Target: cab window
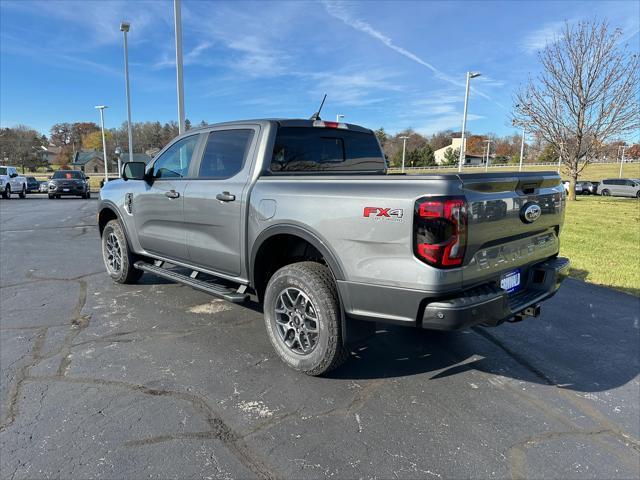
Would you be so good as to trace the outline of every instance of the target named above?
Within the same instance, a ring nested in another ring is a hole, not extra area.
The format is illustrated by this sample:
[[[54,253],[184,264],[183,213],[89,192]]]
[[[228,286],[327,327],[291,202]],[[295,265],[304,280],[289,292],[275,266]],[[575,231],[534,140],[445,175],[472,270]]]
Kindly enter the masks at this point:
[[[209,134],[206,147],[202,159],[198,175],[201,178],[228,178],[233,176],[241,170],[244,164],[254,133],[252,129],[237,129],[233,130],[226,130],[214,131]]]
[[[191,135],[176,142],[171,146],[157,158],[153,165],[153,174],[154,178],[181,178],[187,176],[193,153],[198,141],[199,135]]]

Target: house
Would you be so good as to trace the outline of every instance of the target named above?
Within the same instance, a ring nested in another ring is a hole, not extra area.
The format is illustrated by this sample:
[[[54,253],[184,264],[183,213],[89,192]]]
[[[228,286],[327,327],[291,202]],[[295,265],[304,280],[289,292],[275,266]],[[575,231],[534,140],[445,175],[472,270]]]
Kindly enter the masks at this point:
[[[104,173],[103,153],[95,150],[84,150],[76,153],[74,160],[71,164],[71,168],[80,170],[87,174]],[[148,164],[152,157],[142,153],[133,153],[133,161]],[[117,160],[110,159],[108,166],[108,171],[111,173],[117,173],[118,167]],[[123,164],[129,161],[129,154],[123,151],[119,156]]]
[[[462,143],[462,139],[459,137],[453,137],[451,140],[451,144],[439,149],[434,152],[435,162],[439,165],[443,163],[446,163],[445,154],[448,149],[452,149],[455,153],[456,149],[459,152]],[[484,157],[480,155],[474,155],[466,152],[465,159],[465,165],[484,165],[485,161]],[[465,145],[466,143],[466,137],[465,139]]]
[[[99,173],[104,173],[104,168],[103,153],[95,150],[81,150],[83,151],[76,152],[73,161],[70,165],[72,169],[81,170],[86,174]],[[108,164],[108,172],[116,172],[117,168],[117,163],[112,160],[110,160]]]

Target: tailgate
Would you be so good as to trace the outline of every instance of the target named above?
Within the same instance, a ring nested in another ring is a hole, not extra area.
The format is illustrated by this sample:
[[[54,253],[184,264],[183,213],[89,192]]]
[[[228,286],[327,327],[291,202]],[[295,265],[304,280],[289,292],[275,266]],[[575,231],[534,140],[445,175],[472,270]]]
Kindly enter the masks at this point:
[[[564,217],[564,206],[565,198],[559,175],[554,172],[533,172],[529,173],[511,173],[459,175],[468,205],[468,239],[462,278],[464,287],[494,279],[498,282],[503,273],[520,270],[521,278],[526,278],[527,265],[547,258],[558,253],[559,249],[558,237]]]

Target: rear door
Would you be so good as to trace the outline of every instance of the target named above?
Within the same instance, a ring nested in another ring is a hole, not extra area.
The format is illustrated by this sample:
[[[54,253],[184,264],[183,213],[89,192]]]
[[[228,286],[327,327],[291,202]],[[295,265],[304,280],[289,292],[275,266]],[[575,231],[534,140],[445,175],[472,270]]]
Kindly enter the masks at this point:
[[[191,174],[192,160],[200,139],[200,134],[194,134],[180,139],[161,152],[152,165],[153,178],[147,182],[143,182],[143,188],[134,193],[132,201],[135,224],[141,246],[148,252],[170,259],[187,261],[186,235],[183,224],[184,220],[183,210],[185,189]]]
[[[492,278],[499,282],[501,275],[512,272],[519,273],[524,280],[528,264],[548,258],[558,253],[559,247],[558,235],[564,219],[565,192],[556,173],[544,174],[513,174],[461,175],[462,187],[468,206],[468,236],[463,281],[465,286]]]
[[[251,165],[260,129],[258,125],[235,125],[231,127],[221,127],[206,133],[202,155],[196,167],[195,176],[189,183],[184,194],[184,211],[186,238],[190,263],[233,277],[240,276],[242,271],[241,264],[242,253],[245,249],[242,225],[246,224],[247,204],[250,181]]]

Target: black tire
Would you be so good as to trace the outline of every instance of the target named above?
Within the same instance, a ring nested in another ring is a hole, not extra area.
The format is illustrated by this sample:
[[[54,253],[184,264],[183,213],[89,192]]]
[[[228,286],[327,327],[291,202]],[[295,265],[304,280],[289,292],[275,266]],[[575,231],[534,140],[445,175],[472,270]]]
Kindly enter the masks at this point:
[[[50,194],[48,194],[48,199],[52,200],[53,198],[54,200],[54,196]]]
[[[313,262],[299,262],[282,267],[269,279],[264,298],[264,318],[270,341],[281,359],[292,368],[314,376],[323,374],[340,366],[348,357],[348,351],[342,343],[342,316],[335,282],[329,270],[326,266]],[[304,306],[297,300],[302,297],[294,297],[295,302],[290,302],[289,315],[283,310],[282,296],[292,292],[302,292]],[[308,353],[296,352],[294,346],[298,345],[298,350],[303,349],[304,342],[309,349]],[[306,330],[307,326],[315,329],[318,333],[311,333]],[[289,339],[293,344],[288,346],[284,339]],[[288,318],[289,324],[282,323]],[[307,312],[316,318],[308,317]]]
[[[640,190],[638,190],[636,194],[636,198],[640,199]]]
[[[60,194],[56,194],[55,197],[57,199],[61,199],[61,195]]]
[[[607,189],[603,189],[601,193],[602,196],[610,196],[610,191]]]
[[[136,283],[142,275],[143,271],[136,269],[133,264],[140,258],[129,250],[128,244],[123,229],[118,220],[111,220],[106,225],[103,231],[101,241],[103,259],[107,272],[116,283],[129,284]]]
[[[9,184],[7,184],[3,193],[2,196],[5,199],[10,199],[11,197],[11,188]]]
[[[24,199],[26,198],[26,187],[23,185],[21,192],[19,194],[19,198]]]
[[[86,193],[86,197],[84,198],[89,199],[91,198],[91,194],[92,193],[88,192]]]

